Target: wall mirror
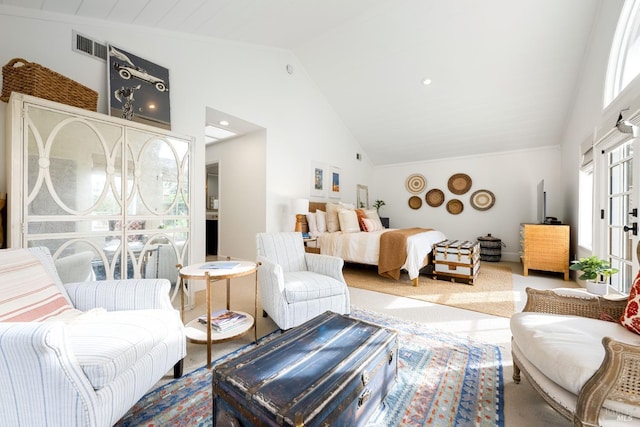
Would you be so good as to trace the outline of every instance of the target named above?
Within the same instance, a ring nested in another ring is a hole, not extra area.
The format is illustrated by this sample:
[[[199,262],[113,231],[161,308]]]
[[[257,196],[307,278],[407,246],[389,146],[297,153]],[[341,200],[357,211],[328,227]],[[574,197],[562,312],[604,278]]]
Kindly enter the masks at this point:
[[[368,186],[358,184],[357,187],[357,207],[360,208],[368,209],[369,207],[368,190]]]

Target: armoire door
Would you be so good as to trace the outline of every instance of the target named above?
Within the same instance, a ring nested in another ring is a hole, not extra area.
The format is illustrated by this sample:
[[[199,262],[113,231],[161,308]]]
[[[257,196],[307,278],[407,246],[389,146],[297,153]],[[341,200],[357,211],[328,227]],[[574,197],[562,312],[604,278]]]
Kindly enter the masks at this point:
[[[57,260],[82,253],[91,252],[91,272],[97,279],[164,277],[177,284],[176,264],[188,265],[191,229],[190,188],[192,180],[189,165],[192,139],[148,126],[24,95],[14,93],[9,102],[11,142],[9,155],[8,180],[9,187],[8,232],[9,247],[47,246]]]

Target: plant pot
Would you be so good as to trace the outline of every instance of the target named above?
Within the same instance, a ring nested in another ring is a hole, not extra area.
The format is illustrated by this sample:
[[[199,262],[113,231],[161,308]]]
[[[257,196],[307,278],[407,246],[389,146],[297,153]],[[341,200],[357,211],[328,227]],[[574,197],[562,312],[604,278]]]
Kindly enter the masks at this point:
[[[606,283],[595,282],[591,281],[587,281],[586,284],[586,290],[590,293],[597,295],[604,295],[608,294],[608,284]]]

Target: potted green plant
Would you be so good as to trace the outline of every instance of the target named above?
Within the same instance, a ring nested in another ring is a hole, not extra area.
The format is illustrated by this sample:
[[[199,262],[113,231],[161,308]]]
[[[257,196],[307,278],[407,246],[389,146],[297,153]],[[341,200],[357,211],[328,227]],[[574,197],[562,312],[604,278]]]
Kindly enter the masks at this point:
[[[373,204],[373,207],[376,208],[377,213],[379,214],[379,210],[381,207],[386,205],[386,203],[382,200],[375,200]]]
[[[580,280],[585,280],[587,291],[599,295],[603,295],[607,294],[608,288],[608,281],[609,277],[618,272],[618,269],[612,268],[610,262],[595,256],[582,258],[576,261],[572,261],[572,265],[570,266],[570,270],[577,271],[581,271],[582,275],[577,278]]]

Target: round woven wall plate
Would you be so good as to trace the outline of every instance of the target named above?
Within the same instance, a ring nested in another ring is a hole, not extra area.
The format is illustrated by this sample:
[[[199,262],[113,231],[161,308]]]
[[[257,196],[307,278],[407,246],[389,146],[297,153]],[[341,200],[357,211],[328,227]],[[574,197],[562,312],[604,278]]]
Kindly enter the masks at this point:
[[[494,205],[495,201],[495,197],[493,193],[489,190],[481,189],[471,194],[470,201],[472,207],[478,210],[483,211],[490,209]]]
[[[462,195],[469,191],[472,185],[472,180],[467,174],[459,173],[451,176],[448,181],[448,189],[453,193],[457,195]]]
[[[416,194],[420,193],[425,190],[426,186],[426,180],[423,175],[419,174],[414,174],[409,176],[406,182],[406,186],[407,190],[411,193]]]
[[[445,197],[443,191],[442,191],[438,189],[430,189],[426,194],[425,199],[427,204],[432,207],[437,207],[443,204]]]
[[[413,209],[419,209],[422,205],[422,200],[420,197],[416,196],[413,196],[409,198],[408,203],[409,207]]]
[[[453,215],[456,215],[462,212],[464,208],[464,207],[463,203],[459,200],[457,199],[453,199],[446,203],[446,208],[449,213]]]

